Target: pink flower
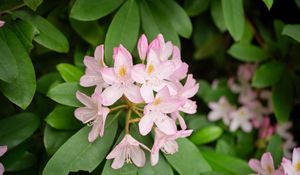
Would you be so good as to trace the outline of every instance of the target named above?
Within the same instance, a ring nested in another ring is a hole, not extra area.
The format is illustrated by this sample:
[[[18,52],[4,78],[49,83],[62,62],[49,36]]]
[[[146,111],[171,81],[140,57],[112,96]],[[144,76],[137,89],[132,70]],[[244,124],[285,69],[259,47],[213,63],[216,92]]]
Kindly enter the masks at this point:
[[[253,115],[246,107],[240,107],[238,110],[231,112],[230,117],[232,121],[231,120],[230,127],[230,131],[235,132],[240,126],[242,130],[246,132],[250,132],[252,129],[252,125],[250,121]]]
[[[161,61],[165,61],[168,60],[171,55],[173,51],[173,44],[169,41],[165,43],[165,42],[164,38],[162,34],[159,34],[150,44],[149,48],[153,50],[157,55],[158,57]]]
[[[0,28],[4,26],[5,22],[5,21],[0,20]]]
[[[285,158],[284,157],[281,164],[283,168],[286,175],[300,175],[300,148],[294,148],[293,152],[293,156],[292,161],[289,160]]]
[[[274,132],[275,128],[276,127],[271,126],[270,122],[270,118],[267,116],[268,117],[264,117],[263,120],[262,124],[260,125],[259,132],[259,137],[262,139],[267,139],[271,137]]]
[[[284,174],[281,169],[275,170],[273,160],[271,153],[267,152],[268,153],[264,153],[260,161],[256,159],[251,159],[248,164],[249,164],[250,168],[256,172],[257,172],[257,175],[284,175]]]
[[[8,149],[6,145],[4,146],[0,146],[0,158],[6,151],[7,153],[7,149]],[[0,175],[3,175],[4,171],[5,170],[3,165],[0,163]]]
[[[159,129],[157,127],[155,130],[155,139],[153,147],[151,153],[151,162],[152,166],[156,165],[158,163],[159,157],[159,150],[162,150],[164,153],[169,154],[173,154],[177,152],[178,150],[178,145],[176,141],[177,138],[181,138],[190,136],[192,132],[192,130],[184,130],[178,131],[175,133],[171,135],[167,135]]]
[[[188,65],[186,63],[182,62],[179,48],[175,46],[173,46],[173,51],[171,61],[174,63],[175,69],[174,73],[170,76],[170,80],[174,81],[178,81],[184,79],[187,75],[188,69]]]
[[[242,64],[244,65],[240,65],[238,69],[237,74],[238,79],[241,84],[246,83],[248,83],[251,79],[255,71],[256,67],[254,64]]]
[[[165,114],[168,114],[177,111],[180,106],[181,106],[182,102],[179,100],[171,96],[167,87],[166,87],[157,93],[155,98],[152,102],[145,106],[144,111],[144,115],[141,119],[139,123],[139,128],[140,132],[142,135],[146,135],[150,132],[152,128],[154,123],[161,131],[167,134],[174,134],[177,130],[176,126],[175,121],[170,118]]]
[[[107,86],[107,85],[104,81],[101,74],[101,70],[105,67],[107,67],[104,62],[104,46],[102,45],[98,46],[97,46],[94,53],[94,57],[86,56],[85,55],[84,62],[85,66],[87,67],[85,73],[86,74],[82,76],[80,80],[80,85],[85,86],[83,87],[88,87],[97,85],[97,87],[102,89],[103,88]]]
[[[145,165],[146,158],[145,157],[144,151],[140,148],[140,146],[145,149],[149,151],[150,151],[150,149],[146,147],[146,146],[139,142],[130,135],[126,134],[124,138],[122,140],[109,154],[106,158],[107,159],[114,159],[112,165],[110,166],[114,169],[118,169],[121,168],[124,164],[124,162],[129,163],[133,162],[136,166],[141,167]]]
[[[139,103],[143,102],[143,100],[140,93],[140,89],[136,84],[135,86],[134,82],[131,77],[131,70],[133,67],[132,57],[130,53],[121,45],[119,47],[114,49],[114,56],[113,54],[114,62],[114,68],[103,68],[101,71],[103,78],[106,83],[110,85],[111,86],[106,87],[102,94],[103,100],[103,105],[108,106],[113,104],[114,103],[124,95],[132,102],[135,103]]]
[[[109,109],[105,107],[102,107],[102,97],[101,97],[99,89],[98,90],[97,88],[91,98],[82,93],[78,91],[77,90],[76,96],[79,101],[85,105],[85,107],[81,107],[76,109],[75,112],[75,116],[76,118],[84,123],[89,123],[87,124],[93,125],[92,129],[89,134],[88,138],[89,142],[93,142],[99,135],[102,137],[104,133],[104,130],[106,118],[109,112]]]
[[[148,50],[148,41],[145,35],[143,34],[140,38],[138,42],[138,51],[140,59],[143,61],[146,59],[146,55]]]
[[[172,94],[176,94],[176,86],[171,82],[167,80],[174,73],[175,69],[175,67],[172,61],[168,60],[163,62],[159,59],[157,54],[151,49],[148,51],[147,64],[147,65],[142,64],[138,64],[134,66],[132,72],[132,76],[133,80],[142,85],[140,89],[141,94],[146,103],[153,101],[154,97],[153,91],[158,91],[162,89],[163,87],[167,86]]]
[[[288,158],[290,158],[292,157],[291,150],[296,146],[296,142],[294,140],[293,135],[288,131],[290,130],[292,126],[292,122],[287,122],[285,123],[280,123],[276,125],[276,132],[279,136],[283,138],[284,141],[283,146],[284,156]]]
[[[211,110],[208,115],[208,119],[211,121],[216,121],[222,119],[224,123],[224,124],[228,125],[230,121],[230,119],[229,114],[234,110],[234,106],[232,106],[227,100],[224,96],[220,98],[218,102],[210,102],[208,105]]]

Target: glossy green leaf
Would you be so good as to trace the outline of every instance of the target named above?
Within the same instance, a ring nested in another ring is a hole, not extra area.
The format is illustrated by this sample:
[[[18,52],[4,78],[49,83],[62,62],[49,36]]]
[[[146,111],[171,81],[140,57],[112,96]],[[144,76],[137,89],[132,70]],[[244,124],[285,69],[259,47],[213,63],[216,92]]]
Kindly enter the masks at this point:
[[[2,80],[9,83],[14,81],[17,78],[18,74],[18,70],[15,55],[14,57],[13,51],[2,38],[1,36],[0,38],[0,53],[1,51],[0,58],[0,80]]]
[[[282,158],[283,154],[283,150],[281,146],[282,146],[283,142],[282,144],[282,139],[279,135],[275,134],[276,135],[273,135],[269,141],[269,143],[267,147],[266,152],[270,152],[272,155],[274,163],[276,167],[280,165]]]
[[[77,83],[73,82],[69,83],[65,83],[59,84],[48,91],[47,96],[51,98],[53,100],[61,104],[67,105],[68,106],[77,107],[81,106],[81,104],[76,98],[76,91],[80,90],[79,91],[83,92],[86,90]]]
[[[53,83],[58,81],[62,81],[60,75],[58,73],[54,72],[55,73],[49,73],[42,76],[37,80],[37,92],[39,92],[45,94],[48,92],[49,88]]]
[[[36,86],[35,74],[34,69],[29,56],[22,44],[15,34],[10,30],[6,28],[2,28],[0,32],[0,37],[5,41],[16,61],[18,69],[18,75],[16,79],[11,83],[0,82],[0,88],[3,94],[11,101],[15,104],[25,110],[31,102],[33,98],[35,92]]]
[[[56,129],[64,129],[68,130],[77,129],[81,127],[82,126],[80,122],[75,118],[74,113],[74,108],[66,106],[58,106],[46,117],[45,121],[52,127]]]
[[[151,154],[146,153],[147,155],[147,160],[145,165],[144,166],[144,167],[138,169],[138,175],[156,175],[160,174],[167,175],[173,175],[173,171],[172,169],[165,159],[162,154],[160,154],[158,163],[154,166],[151,165],[150,157],[149,155]]]
[[[116,133],[118,124],[116,119],[118,116],[109,115],[106,122],[105,130],[103,138],[97,138],[92,144],[88,140],[88,134],[91,128],[87,126],[80,130],[75,134],[66,142],[62,145],[48,162],[43,171],[43,175],[63,175],[67,174],[72,171],[75,172],[81,170],[87,171],[91,172],[97,167],[106,156],[114,140]]]
[[[217,126],[208,126],[201,129],[196,132],[195,132],[191,135],[190,139],[194,144],[199,145],[208,143],[214,141],[221,136],[223,132],[222,128],[221,128]]]
[[[80,0],[76,0],[71,10],[70,17],[81,21],[91,21],[96,20],[109,14],[121,5],[121,3],[125,0]]]
[[[247,133],[242,131],[237,131],[236,134],[236,138],[235,149],[236,155],[237,155],[241,158],[248,158],[251,153],[253,153],[254,147],[253,143],[254,143],[256,138],[255,137],[254,132]]]
[[[191,36],[192,32],[192,24],[190,19],[186,13],[182,8],[182,7],[172,0],[163,0],[165,1],[154,0],[155,4],[160,8],[160,11],[163,11],[165,15],[168,19],[178,34],[186,38],[188,38]],[[167,11],[164,9],[168,9]]]
[[[227,155],[234,156],[236,155],[235,152],[233,145],[229,143],[223,139],[222,138],[218,140],[216,145],[216,149],[215,151],[219,153]]]
[[[177,142],[179,147],[179,151],[177,153],[170,155],[166,155],[165,153],[165,156],[167,160],[174,168],[179,174],[184,175],[198,175],[203,172],[211,171],[211,168],[198,149],[192,142],[185,138],[180,138],[182,139],[177,139]],[[187,163],[182,163],[185,162]]]
[[[211,2],[211,7],[210,12],[213,20],[215,24],[221,32],[223,32],[227,30],[226,25],[224,19],[222,4],[221,0],[214,0],[212,1]]]
[[[262,0],[265,4],[268,9],[269,10],[270,10],[273,4],[273,0]]]
[[[250,62],[259,62],[265,60],[269,58],[269,55],[261,48],[250,44],[240,43],[235,43],[237,44],[233,44],[228,51],[229,54],[233,57],[241,61]]]
[[[249,167],[246,161],[234,157],[228,156],[223,154],[208,150],[203,150],[201,151],[206,160],[207,160],[213,169],[214,171],[221,172],[227,174],[234,175],[249,174],[252,172]]]
[[[22,113],[0,120],[0,145],[7,145],[9,150],[10,149],[18,145],[31,136],[36,130],[39,126],[39,118],[34,115],[35,114],[27,113]]]
[[[230,34],[234,39],[235,41],[239,41],[241,38],[243,34],[245,25],[245,19],[243,5],[243,0],[222,0],[222,6],[224,18],[225,23]]]
[[[83,70],[73,65],[66,63],[61,63],[57,65],[57,69],[59,72],[62,78],[67,82],[79,82],[80,78],[83,74],[84,73]]]
[[[29,152],[25,152],[24,154],[20,155],[19,156],[17,160],[8,166],[5,166],[5,171],[8,172],[15,171],[13,172],[18,171],[19,171],[27,169],[35,165],[37,161],[37,157],[33,154]]]
[[[62,52],[64,53],[68,52],[69,48],[69,44],[67,38],[52,24],[47,20],[40,16],[38,16],[29,12],[25,11],[18,11],[13,14],[15,14],[20,18],[31,24],[38,29],[39,33],[39,34],[34,37],[34,41],[47,48],[58,52]]]
[[[95,47],[101,43],[103,43],[105,34],[104,27],[100,26],[98,23],[98,21],[86,21],[88,22],[79,21],[72,19],[70,19],[70,22],[73,28],[79,36],[90,44]]]
[[[284,74],[278,83],[273,86],[272,89],[272,104],[275,115],[276,118],[278,122],[284,122],[288,121],[290,113],[292,109],[293,101],[293,94],[294,96],[292,81],[291,83],[291,79],[288,75]]]
[[[62,145],[74,134],[74,131],[59,130],[55,129],[48,125],[45,126],[45,127],[43,140],[45,148],[47,152],[50,156],[54,154],[61,146]]]
[[[109,27],[105,40],[105,47],[106,63],[110,65],[112,65],[112,58],[113,48],[118,47],[120,43],[121,44],[130,52],[134,50],[138,37],[138,35],[140,24],[139,10],[135,0],[128,0],[120,9],[114,17]]]
[[[250,44],[252,42],[254,35],[252,24],[248,21],[246,21],[245,24],[243,35],[240,41],[240,43]]]
[[[270,61],[272,62],[268,62],[262,65],[256,70],[252,80],[252,86],[253,86],[257,88],[263,88],[271,86],[278,82],[281,78],[284,70],[284,65],[281,63],[274,61]]]
[[[299,42],[300,42],[300,24],[288,24],[284,26],[282,33],[284,35],[286,35],[290,37]]]
[[[189,1],[185,1],[184,6],[185,11],[186,11],[189,16],[196,16],[204,12],[207,8],[209,4],[210,0],[187,0]]]
[[[143,30],[147,36],[150,41],[154,39],[158,34],[162,33],[166,41],[172,41],[173,44],[179,47],[180,47],[180,41],[178,36],[168,19],[162,11],[158,8],[156,4],[150,1],[142,0],[140,3],[140,7],[142,26]]]
[[[40,4],[44,1],[42,0],[23,0],[25,4],[33,10],[35,11],[36,10],[39,5],[40,7]]]
[[[35,35],[39,34],[39,31],[34,26],[27,22],[22,20],[16,20],[12,25],[12,29],[13,29],[16,35],[21,42],[29,54],[33,47],[32,41]]]

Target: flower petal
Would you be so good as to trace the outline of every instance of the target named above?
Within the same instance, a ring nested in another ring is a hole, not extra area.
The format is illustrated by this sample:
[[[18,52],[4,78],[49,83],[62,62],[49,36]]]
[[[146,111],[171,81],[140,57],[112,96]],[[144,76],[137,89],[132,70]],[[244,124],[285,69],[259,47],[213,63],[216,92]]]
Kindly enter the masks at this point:
[[[119,47],[115,48],[114,49],[113,57],[114,61],[114,68],[118,70],[121,66],[123,66],[128,69],[131,69],[133,65],[132,58],[131,54],[129,53],[127,49],[123,47],[124,46],[120,44]]]
[[[154,121],[157,127],[164,133],[168,135],[171,135],[176,133],[177,129],[175,122],[170,118],[168,116],[164,115],[162,115],[156,114],[155,117],[155,121]]]
[[[121,150],[121,152],[118,156],[117,155],[113,161],[112,165],[110,166],[114,169],[118,169],[121,168],[124,164],[125,160],[125,156],[126,156],[125,150]]]
[[[273,173],[274,169],[274,164],[272,156],[270,152],[266,152],[268,153],[264,153],[262,156],[261,161],[261,165],[264,170],[268,171],[272,170]]]
[[[159,150],[155,152],[152,152],[151,155],[151,165],[153,166],[157,164],[159,160]]]
[[[140,38],[138,42],[138,52],[140,57],[142,61],[145,60],[148,48],[148,43],[147,38],[144,33]]]
[[[285,158],[283,158],[282,161],[281,165],[283,168],[286,175],[294,175],[294,168],[291,161]]]
[[[79,120],[84,123],[88,123],[89,121],[93,120],[96,114],[96,109],[91,109],[87,107],[79,107],[81,108],[77,108],[74,113],[75,117]]]
[[[298,164],[300,163],[300,148],[294,148],[293,151],[293,156],[292,161],[293,159],[293,165]]]
[[[181,129],[184,130],[187,128],[186,124],[183,118],[178,111],[176,112],[171,113],[171,115],[174,121],[176,122],[176,119],[178,119]]]
[[[8,147],[6,145],[4,146],[0,146],[0,157],[6,152],[7,152]]]
[[[111,85],[112,84],[117,83],[119,82],[116,76],[113,68],[103,68],[101,71],[102,77],[105,82]]]
[[[260,174],[264,174],[266,172],[264,170],[261,166],[260,162],[256,159],[251,159],[248,164],[250,168]]]
[[[145,164],[146,160],[144,151],[138,146],[131,146],[130,149],[130,157],[134,164],[139,167],[143,167]]]
[[[153,101],[154,100],[154,96],[152,87],[146,84],[143,84],[140,89],[141,95],[146,103],[149,103]]]
[[[89,142],[94,142],[96,139],[100,134],[102,127],[103,129],[102,123],[102,119],[100,117],[102,116],[97,116],[96,120],[94,120],[92,128],[90,132],[89,133],[88,138]]]
[[[139,123],[139,130],[141,134],[142,135],[146,135],[151,131],[153,124],[154,120],[153,122],[153,115],[152,117],[151,113],[148,114],[142,117]]]
[[[252,130],[252,126],[250,122],[249,121],[245,121],[241,123],[241,128],[244,130],[242,131],[249,132]]]
[[[210,111],[208,115],[208,120],[211,121],[216,121],[221,119],[222,118],[222,114],[218,111]]]
[[[76,97],[81,103],[90,108],[93,108],[95,105],[92,99],[90,99],[92,98],[79,91],[76,92]]]
[[[144,101],[142,97],[140,92],[140,88],[136,85],[132,84],[130,84],[126,86],[126,89],[124,89],[124,93],[125,95],[131,102],[136,103],[140,103]]]
[[[123,89],[119,87],[121,86],[115,84],[115,85],[110,86],[105,89],[102,93],[103,103],[104,106],[109,106],[116,102],[117,100],[121,98],[123,94]]]
[[[106,66],[104,62],[104,46],[103,44],[98,46],[97,46],[94,53],[95,60],[97,61],[99,66],[100,66],[100,68],[106,67]]]
[[[131,75],[132,79],[138,83],[144,84],[145,82],[146,76],[147,76],[145,72],[145,65],[143,64],[136,64],[138,65],[134,65],[132,70],[131,71]]]
[[[3,164],[0,163],[0,175],[4,175],[3,174],[5,170]],[[0,22],[0,28],[1,26],[1,20]]]
[[[155,73],[159,79],[160,77],[161,81],[163,79],[168,79],[175,71],[175,66],[173,62],[171,61],[167,61],[163,62],[162,64],[160,64],[158,69]]]

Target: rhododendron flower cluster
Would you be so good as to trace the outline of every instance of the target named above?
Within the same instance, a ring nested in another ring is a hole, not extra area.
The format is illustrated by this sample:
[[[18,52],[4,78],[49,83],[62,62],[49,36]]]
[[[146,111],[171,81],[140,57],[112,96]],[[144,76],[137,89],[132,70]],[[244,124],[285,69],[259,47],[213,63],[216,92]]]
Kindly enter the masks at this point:
[[[255,64],[245,64],[239,66],[236,77],[228,79],[228,85],[230,89],[233,93],[238,94],[238,106],[230,103],[224,95],[216,102],[210,102],[208,105],[211,110],[208,115],[208,119],[211,121],[217,121],[222,119],[224,124],[228,126],[231,132],[233,132],[240,128],[245,132],[249,132],[253,130],[253,129],[257,129],[259,138],[256,143],[257,147],[262,148],[266,148],[266,143],[271,137],[275,133],[282,137],[284,141],[283,147],[285,156],[290,157],[291,155],[291,149],[296,145],[293,140],[293,136],[288,131],[291,127],[291,123],[284,124],[272,125],[270,121],[270,115],[273,114],[271,99],[271,92],[265,89],[261,90],[254,89],[251,85],[251,80],[256,68]],[[213,84],[213,86],[216,86],[216,80]]]
[[[107,159],[113,159],[112,168],[117,169],[122,167],[124,163],[133,163],[139,167],[143,167],[146,161],[144,150],[151,152],[151,162],[154,166],[159,160],[159,150],[169,154],[175,154],[179,149],[175,139],[182,137],[186,137],[190,135],[193,130],[187,130],[186,124],[180,113],[195,114],[197,107],[196,102],[189,99],[197,93],[199,86],[192,74],[187,74],[188,70],[188,65],[181,60],[180,50],[170,42],[165,42],[163,36],[159,35],[149,44],[145,35],[142,35],[138,42],[137,48],[141,63],[135,65],[131,54],[124,46],[120,45],[113,50],[113,67],[107,66],[104,62],[104,46],[100,45],[95,49],[94,57],[86,56],[84,62],[86,69],[85,73],[80,80],[80,84],[85,87],[96,86],[95,91],[90,97],[79,91],[76,94],[77,99],[85,106],[75,110],[75,117],[84,123],[92,126],[88,138],[91,143],[105,134],[105,122],[110,113],[119,110],[127,111],[125,122],[125,136],[115,147],[107,157]],[[154,143],[152,149],[150,149],[131,135],[129,124],[138,123],[139,133],[143,136],[148,135],[153,129],[154,137]],[[176,123],[178,119],[181,128],[178,131]]]
[[[270,152],[264,153],[260,161],[256,159],[251,159],[248,164],[249,164],[250,168],[256,172],[257,172],[257,175],[299,175],[300,173],[300,148],[294,148],[293,152],[292,161],[286,158],[283,158],[280,165],[278,169],[275,169],[273,158]]]

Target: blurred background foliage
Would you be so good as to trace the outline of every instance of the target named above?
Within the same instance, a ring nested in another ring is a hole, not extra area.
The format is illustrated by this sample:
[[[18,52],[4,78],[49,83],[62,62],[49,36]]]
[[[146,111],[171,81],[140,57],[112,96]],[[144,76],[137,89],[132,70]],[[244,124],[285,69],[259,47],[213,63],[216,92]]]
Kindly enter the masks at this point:
[[[61,175],[83,170],[77,174],[132,174],[181,174],[185,175],[200,174],[210,175],[235,174],[248,174],[247,160],[255,154],[254,145],[255,133],[246,134],[240,131],[235,133],[225,133],[224,129],[207,121],[206,116],[208,110],[206,103],[217,100],[220,96],[225,95],[234,101],[236,97],[229,91],[225,80],[235,74],[238,64],[248,62],[256,64],[258,67],[252,80],[252,87],[271,89],[273,106],[276,120],[280,122],[293,121],[296,140],[300,141],[299,115],[300,79],[300,44],[300,0],[122,0],[0,0],[0,19],[6,22],[0,30],[0,105],[0,145],[8,145],[9,151],[1,160],[5,165],[7,174],[28,174]],[[100,44],[105,43],[105,60],[108,65],[112,65],[112,49],[121,43],[137,58],[136,43],[138,38],[143,32],[151,41],[161,32],[166,40],[170,40],[182,49],[182,59],[190,64],[190,71],[200,82],[198,113],[193,118],[187,117],[189,127],[198,132],[189,139],[183,139],[179,141],[181,151],[177,154],[165,157],[164,161],[154,168],[147,164],[142,170],[129,165],[124,167],[119,171],[114,171],[109,167],[110,162],[103,159],[114,142],[118,125],[112,121],[107,131],[108,135],[98,140],[92,147],[86,140],[86,127],[78,130],[84,126],[73,117],[73,110],[81,104],[75,99],[75,92],[79,89],[88,93],[91,90],[79,86],[78,81],[84,70],[82,60],[85,55],[93,55],[94,48]],[[266,149],[278,155],[276,161],[280,158],[280,138],[274,136]],[[220,78],[217,89],[212,89],[209,83]]]

